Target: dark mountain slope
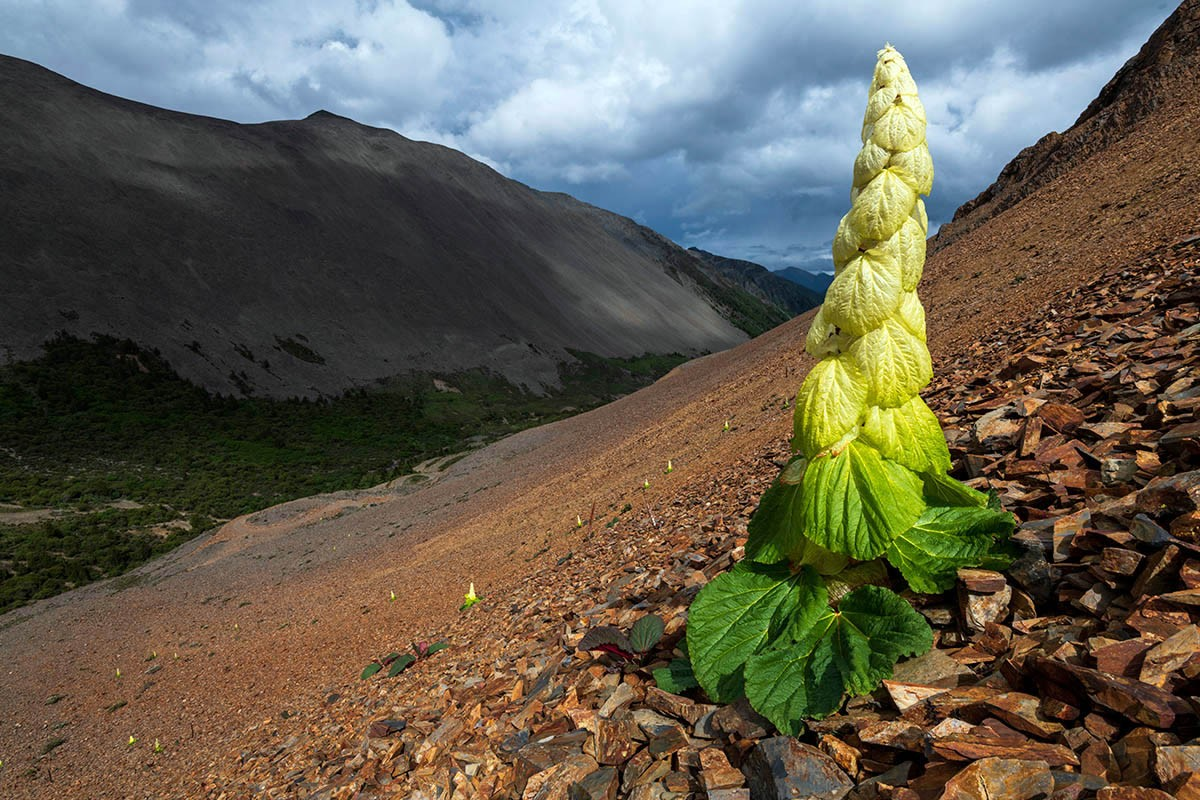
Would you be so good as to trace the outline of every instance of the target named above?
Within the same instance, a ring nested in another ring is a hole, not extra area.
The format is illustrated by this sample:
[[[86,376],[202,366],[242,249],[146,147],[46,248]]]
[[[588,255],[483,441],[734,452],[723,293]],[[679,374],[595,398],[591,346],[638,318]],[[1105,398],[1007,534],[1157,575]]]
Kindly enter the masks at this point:
[[[329,394],[412,369],[449,371],[482,366],[531,387],[554,384],[568,348],[610,356],[719,350],[746,339],[747,317],[767,311],[734,286],[715,282],[682,248],[624,218],[558,194],[537,192],[456,151],[320,112],[302,120],[248,125],[163,110],[99,93],[25,61],[0,56],[0,276],[0,359],[29,358],[54,332],[113,334],[159,350],[182,375],[214,390],[279,396]]]
[[[753,262],[716,255],[693,246],[688,252],[698,257],[715,277],[723,277],[764,302],[777,307],[787,313],[781,322],[792,316],[800,314],[820,305],[823,299],[823,293],[816,293],[780,276],[764,267]]]
[[[781,270],[776,271],[775,274],[790,281],[796,283],[823,298],[825,293],[833,279],[833,273],[816,273],[796,267],[788,267]]]

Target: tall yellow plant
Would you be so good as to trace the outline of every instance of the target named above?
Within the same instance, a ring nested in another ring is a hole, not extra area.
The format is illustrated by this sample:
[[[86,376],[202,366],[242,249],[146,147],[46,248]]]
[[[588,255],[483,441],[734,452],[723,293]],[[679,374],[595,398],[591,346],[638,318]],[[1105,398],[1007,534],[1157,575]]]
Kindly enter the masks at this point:
[[[833,247],[836,275],[810,329],[805,349],[819,360],[800,388],[795,409],[793,448],[796,455],[764,496],[750,526],[746,560],[705,587],[690,610],[687,640],[696,680],[714,700],[729,702],[743,695],[782,730],[796,733],[806,717],[821,717],[838,708],[844,693],[869,692],[891,673],[897,658],[927,650],[933,642],[927,623],[889,587],[899,574],[915,592],[948,590],[959,567],[1004,561],[995,544],[1012,533],[1013,519],[986,496],[949,478],[950,456],[937,418],[918,394],[933,378],[923,308],[916,292],[923,268],[928,224],[922,197],[932,191],[933,167],[926,141],[926,116],[903,56],[889,45],[879,52],[862,129],[862,147],[854,165],[850,209],[840,222]]]

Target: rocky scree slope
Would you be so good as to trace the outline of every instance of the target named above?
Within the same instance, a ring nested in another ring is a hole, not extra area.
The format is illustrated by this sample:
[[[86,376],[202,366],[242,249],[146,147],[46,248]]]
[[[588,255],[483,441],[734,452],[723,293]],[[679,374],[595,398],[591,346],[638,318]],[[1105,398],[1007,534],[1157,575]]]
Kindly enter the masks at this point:
[[[997,492],[1022,523],[1016,537],[1024,553],[1006,574],[962,569],[956,593],[910,597],[937,632],[934,652],[898,665],[893,681],[791,739],[742,704],[710,706],[696,689],[675,695],[656,688],[651,672],[680,656],[688,605],[702,586],[742,557],[749,515],[789,453],[785,442],[679,488],[668,505],[640,510],[607,529],[596,521],[555,564],[470,610],[445,631],[452,648],[397,678],[327,687],[325,702],[253,725],[239,741],[240,755],[205,778],[208,795],[554,798],[928,798],[1067,797],[1130,798],[1191,797],[1200,785],[1200,426],[1200,239],[1161,249],[1071,292],[1072,310],[1047,322],[1042,315],[944,363],[927,399],[946,423],[957,477]],[[649,613],[665,620],[665,637],[642,661],[579,649],[586,632],[603,625],[628,627]]]
[[[94,91],[26,61],[0,56],[0,268],[6,288],[0,300],[0,359],[25,359],[60,329],[85,339],[97,331],[159,350],[182,376],[217,392],[284,396],[330,395],[411,370],[450,372],[479,366],[535,389],[557,385],[559,364],[573,360],[567,348],[609,356],[707,352],[728,348],[780,320],[781,312],[711,272],[679,246],[629,220],[562,195],[535,191],[450,148],[411,140],[322,111],[301,120],[247,125],[160,109]]]

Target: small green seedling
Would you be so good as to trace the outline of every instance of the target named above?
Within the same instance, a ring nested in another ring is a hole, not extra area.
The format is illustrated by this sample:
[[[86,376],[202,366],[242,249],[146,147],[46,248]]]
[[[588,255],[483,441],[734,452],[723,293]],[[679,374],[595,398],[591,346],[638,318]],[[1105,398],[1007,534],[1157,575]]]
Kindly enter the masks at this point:
[[[413,654],[401,654],[393,651],[381,659],[374,660],[364,668],[360,675],[360,680],[366,680],[381,671],[384,667],[388,667],[387,677],[395,677],[415,663],[422,661],[436,653],[449,647],[448,642],[442,641],[431,644],[425,641],[411,643]]]
[[[639,618],[631,627],[628,634],[614,626],[600,626],[587,631],[577,646],[578,650],[602,652],[614,657],[623,663],[641,662],[643,657],[657,645],[663,636],[664,626],[663,620],[656,615],[651,614]]]
[[[668,459],[666,467],[663,474],[670,474],[673,472],[673,468],[672,461]]]
[[[164,749],[160,742],[158,738],[154,739],[153,751],[156,753],[162,753]]]
[[[127,745],[131,747],[135,745],[138,740],[135,736],[131,735],[130,734]]]
[[[951,460],[939,420],[918,394],[933,378],[926,338],[925,313],[916,291],[923,268],[928,220],[921,196],[930,193],[934,171],[925,139],[926,117],[914,82],[901,55],[889,45],[879,52],[862,129],[863,146],[854,165],[851,204],[833,240],[834,279],[809,331],[805,350],[819,360],[802,384],[794,404],[794,456],[762,498],[749,527],[745,560],[706,585],[690,609],[687,636],[695,678],[713,701],[730,703],[744,696],[784,733],[800,733],[805,719],[825,717],[839,708],[845,695],[871,692],[890,676],[898,659],[930,650],[934,641],[926,620],[889,587],[902,578],[914,592],[935,593],[951,589],[961,566],[1002,566],[1009,557],[1004,543],[1016,523],[993,499],[948,477]]]

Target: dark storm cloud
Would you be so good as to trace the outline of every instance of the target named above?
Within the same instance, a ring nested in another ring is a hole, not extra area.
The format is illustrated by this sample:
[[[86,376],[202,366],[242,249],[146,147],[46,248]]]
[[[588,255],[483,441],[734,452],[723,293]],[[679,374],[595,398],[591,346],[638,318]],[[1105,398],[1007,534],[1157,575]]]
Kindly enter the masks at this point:
[[[887,40],[906,53],[928,112],[937,179],[929,207],[933,224],[947,220],[957,206],[984,188],[1015,153],[1050,130],[1065,128],[1174,7],[1165,4],[1104,0],[918,3],[665,1],[487,2],[480,0],[264,0],[0,0],[0,51],[38,62],[91,86],[160,106],[247,121],[304,116],[319,108],[456,147],[539,189],[563,190],[646,223],[682,243],[775,266],[827,264],[827,243],[848,202],[849,176],[875,50]]]

